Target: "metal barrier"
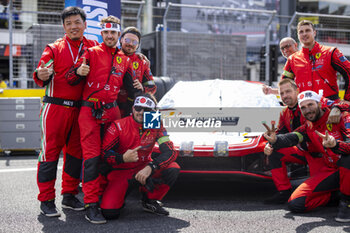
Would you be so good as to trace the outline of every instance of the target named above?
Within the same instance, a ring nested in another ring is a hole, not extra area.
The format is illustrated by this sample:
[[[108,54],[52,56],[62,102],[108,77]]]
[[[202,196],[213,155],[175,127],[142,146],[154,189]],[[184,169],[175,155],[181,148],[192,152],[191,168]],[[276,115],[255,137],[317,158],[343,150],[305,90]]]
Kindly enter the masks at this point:
[[[270,33],[271,27],[276,11],[256,10],[221,7],[204,6],[198,5],[175,4],[169,3],[166,9],[163,19],[162,61],[162,75],[171,77],[182,80],[197,80],[218,78],[221,79],[247,79],[246,68],[248,60],[258,56],[259,58],[254,61],[260,64],[260,58],[261,46],[265,45],[267,49],[270,46]],[[269,74],[269,59],[266,59],[265,66],[259,69],[264,69],[266,74]],[[269,49],[264,54],[265,57],[269,57]]]
[[[38,1],[15,1],[11,0],[9,7],[8,27],[9,31],[9,81],[10,87],[28,88],[37,87],[32,78],[32,74],[39,61],[46,44],[51,43],[64,36],[64,32],[60,16],[64,6],[64,0]],[[144,1],[121,1],[122,5],[122,27],[133,26],[142,27],[141,20],[141,14]],[[17,53],[13,52],[17,49]]]
[[[350,36],[350,16],[345,16],[295,13],[291,20],[288,16],[280,16],[274,11],[180,4],[170,4],[163,6],[152,7],[148,1],[135,1],[123,0],[122,5],[122,27],[136,26],[144,32],[152,30],[157,30],[161,42],[158,62],[160,72],[156,75],[168,76],[178,80],[197,80],[218,78],[223,79],[241,79],[271,82],[278,79],[279,73],[285,61],[280,55],[277,45],[281,37],[279,33],[282,28],[288,28],[289,35],[296,39],[296,25],[302,17],[314,20],[318,34],[318,41],[324,44],[338,47],[345,55],[350,56],[350,48],[349,44]],[[25,88],[37,87],[32,80],[31,76],[46,44],[51,43],[63,36],[60,14],[64,7],[64,0],[37,1],[15,1],[11,0],[9,8],[9,54],[10,86]],[[277,59],[279,64],[278,68],[271,66]],[[153,19],[147,16],[146,12],[151,13],[153,9]],[[154,22],[159,23],[156,28]]]

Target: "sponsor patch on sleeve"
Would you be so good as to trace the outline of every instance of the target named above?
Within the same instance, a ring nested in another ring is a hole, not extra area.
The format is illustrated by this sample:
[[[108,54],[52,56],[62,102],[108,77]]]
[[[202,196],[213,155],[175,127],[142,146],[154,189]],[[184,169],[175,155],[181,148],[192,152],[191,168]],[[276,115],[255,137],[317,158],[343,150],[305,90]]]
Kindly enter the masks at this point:
[[[349,123],[345,123],[345,127],[346,129],[350,129],[350,123],[348,122]]]
[[[343,62],[347,61],[347,58],[344,56],[342,56],[339,58],[341,62]]]

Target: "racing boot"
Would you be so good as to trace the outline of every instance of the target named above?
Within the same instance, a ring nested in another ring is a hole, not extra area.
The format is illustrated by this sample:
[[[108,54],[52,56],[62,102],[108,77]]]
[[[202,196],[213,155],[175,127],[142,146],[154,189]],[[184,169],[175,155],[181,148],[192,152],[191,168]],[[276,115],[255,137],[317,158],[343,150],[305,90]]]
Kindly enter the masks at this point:
[[[71,209],[77,211],[81,211],[85,209],[83,203],[78,200],[74,195],[69,193],[65,193],[64,195],[63,193],[62,208],[64,208]]]
[[[42,201],[40,206],[41,212],[44,215],[48,217],[60,217],[61,215],[56,207],[55,203],[55,199],[51,199],[53,200],[43,201]]]
[[[286,190],[283,190],[278,192],[270,198],[266,199],[264,202],[264,204],[283,204],[287,202],[292,192],[292,190],[290,189]]]
[[[350,201],[346,200],[340,200],[338,211],[338,213],[335,219],[338,222],[350,222]]]
[[[85,218],[90,222],[94,224],[103,224],[107,222],[103,215],[102,214],[100,209],[99,208],[98,203],[90,203],[85,205],[86,211],[86,213]]]
[[[169,215],[169,212],[161,206],[163,205],[160,201],[156,200],[152,200],[148,199],[148,198],[145,193],[143,193],[141,202],[142,204],[143,210],[147,212],[153,213],[159,215],[165,216]]]

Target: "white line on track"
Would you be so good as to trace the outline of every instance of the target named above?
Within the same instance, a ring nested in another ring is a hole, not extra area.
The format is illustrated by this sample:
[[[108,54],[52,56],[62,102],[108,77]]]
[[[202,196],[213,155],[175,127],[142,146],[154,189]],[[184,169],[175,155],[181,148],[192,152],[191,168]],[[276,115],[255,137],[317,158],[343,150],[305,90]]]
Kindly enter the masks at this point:
[[[23,168],[7,169],[0,169],[0,173],[4,173],[15,172],[30,171],[35,171],[37,170],[36,166],[35,168]],[[58,169],[62,169],[62,166],[59,166]]]

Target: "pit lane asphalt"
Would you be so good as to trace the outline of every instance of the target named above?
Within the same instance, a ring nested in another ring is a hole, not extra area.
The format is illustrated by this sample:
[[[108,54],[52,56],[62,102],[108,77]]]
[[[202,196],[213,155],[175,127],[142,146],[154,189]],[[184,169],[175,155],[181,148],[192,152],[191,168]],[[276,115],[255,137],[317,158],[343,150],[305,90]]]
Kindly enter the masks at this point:
[[[16,232],[154,232],[249,232],[350,232],[350,223],[338,223],[333,220],[337,212],[337,207],[324,207],[307,214],[293,214],[288,211],[285,205],[269,206],[262,203],[264,199],[270,196],[274,191],[273,184],[269,182],[222,180],[203,179],[199,177],[192,179],[181,177],[164,200],[165,207],[170,211],[170,216],[164,217],[142,212],[137,191],[128,197],[125,208],[120,218],[103,225],[96,225],[88,223],[84,218],[84,212],[76,212],[69,210],[63,210],[61,218],[48,218],[40,214],[39,203],[36,198],[38,191],[36,184],[36,166],[37,158],[33,156],[11,156],[9,157],[0,157],[0,232],[9,233]],[[60,192],[61,175],[58,175],[56,186],[56,195]],[[61,210],[61,196],[56,197],[56,206]],[[62,158],[58,166],[62,168]],[[63,169],[59,169],[57,174],[61,174]],[[78,197],[82,199],[81,192]]]

